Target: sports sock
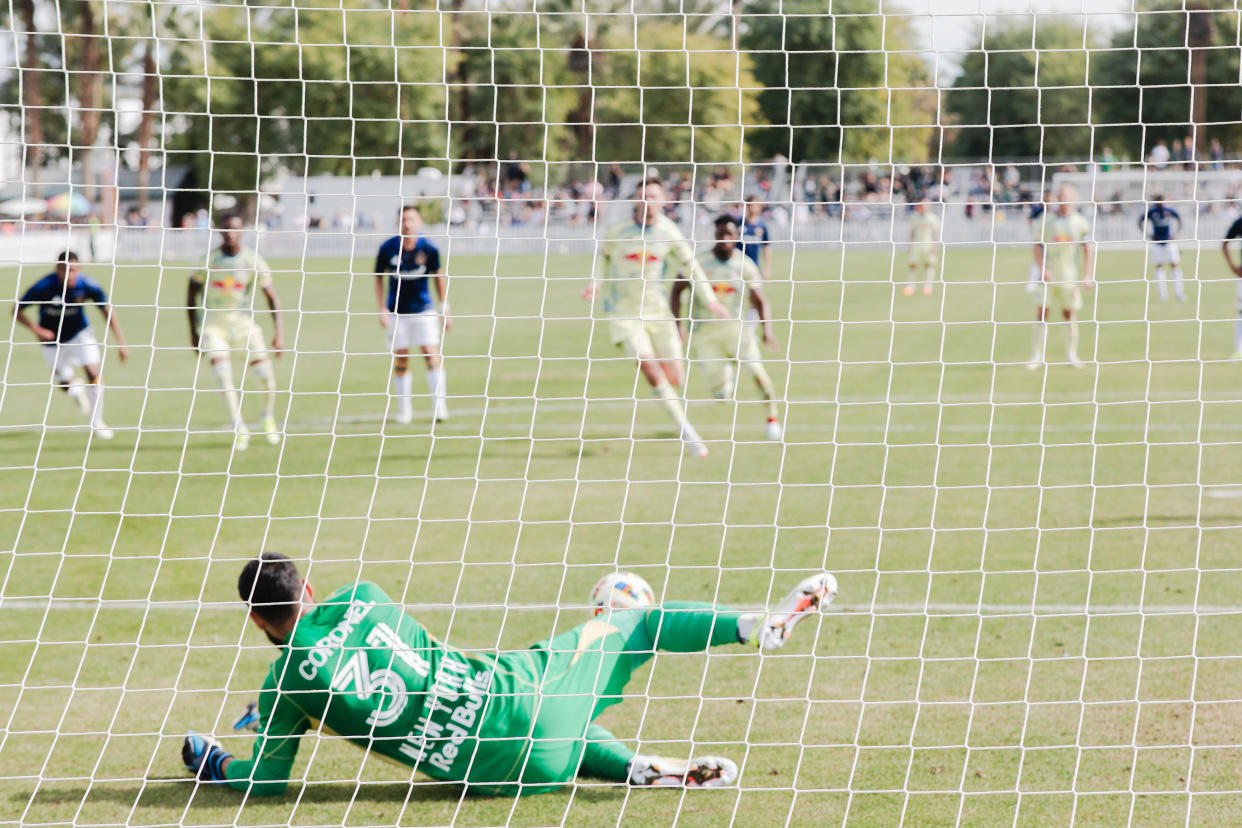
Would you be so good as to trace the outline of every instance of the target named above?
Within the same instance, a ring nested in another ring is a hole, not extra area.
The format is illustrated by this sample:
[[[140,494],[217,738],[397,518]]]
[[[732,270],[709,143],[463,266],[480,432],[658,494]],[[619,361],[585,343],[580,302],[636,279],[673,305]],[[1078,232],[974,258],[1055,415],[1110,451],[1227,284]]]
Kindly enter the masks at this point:
[[[411,394],[412,388],[412,378],[408,371],[400,373],[394,373],[393,378],[393,393],[397,397],[400,404],[406,404]]]
[[[263,416],[271,418],[274,414],[276,387],[272,363],[265,359],[251,365],[252,372],[265,392]]]
[[[588,775],[616,781],[629,781],[629,765],[635,755],[634,751],[622,743],[610,732],[598,724],[591,723],[587,728],[585,736],[586,742],[580,767],[580,771]]]
[[[737,619],[737,637],[739,642],[743,644],[749,643],[752,634],[759,623],[764,617],[764,613],[754,612],[747,612],[740,615]]]
[[[671,385],[666,381],[662,381],[657,385],[653,387],[653,392],[661,401],[673,420],[680,428],[682,439],[688,442],[700,442],[701,438],[689,422],[681,400]]]
[[[66,386],[66,390],[69,397],[85,412],[89,412],[89,398],[87,395],[83,381],[77,377],[73,377],[68,382]]]
[[[760,390],[763,397],[767,403],[769,419],[774,419],[778,417],[777,404],[776,405],[774,385],[761,362],[746,362],[742,365],[753,377]]]
[[[446,394],[446,374],[443,368],[429,369],[426,372],[426,382],[433,399],[434,408],[439,408],[444,402]]]
[[[1184,281],[1182,269],[1178,266],[1171,267],[1172,274],[1172,278],[1174,282],[1176,296],[1180,299],[1184,298]]]
[[[1071,319],[1064,323],[1065,327],[1065,334],[1067,357],[1072,361],[1077,360],[1077,355],[1079,340],[1079,332],[1077,319]]]
[[[233,374],[232,363],[228,358],[212,362],[212,369],[216,376],[222,390],[230,417],[235,427],[242,424],[243,420],[241,411],[240,398],[233,382]]]
[[[85,390],[89,404],[89,409],[92,425],[98,425],[103,423],[103,389],[100,383],[97,381],[87,383]]]
[[[1167,299],[1167,288],[1165,282],[1165,267],[1162,265],[1157,265],[1155,269],[1158,293],[1161,299]]]
[[[1037,362],[1043,358],[1046,338],[1047,326],[1045,322],[1037,322],[1032,331],[1032,359]]]

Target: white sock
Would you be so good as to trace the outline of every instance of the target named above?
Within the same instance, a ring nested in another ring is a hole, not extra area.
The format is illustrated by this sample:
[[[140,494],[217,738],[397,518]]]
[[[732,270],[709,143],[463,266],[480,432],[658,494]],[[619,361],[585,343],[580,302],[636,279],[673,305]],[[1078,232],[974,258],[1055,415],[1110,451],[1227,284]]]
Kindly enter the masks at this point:
[[[1240,318],[1235,320],[1234,325],[1235,352],[1242,352],[1242,314],[1240,314]]]
[[[75,403],[82,407],[87,407],[87,399],[84,383],[79,377],[73,377],[68,382],[66,388],[67,394]]]
[[[1038,322],[1033,329],[1032,336],[1032,361],[1039,361],[1043,359],[1046,336],[1047,325],[1043,322]]]
[[[89,408],[92,424],[97,426],[103,423],[103,389],[101,384],[96,382],[86,384],[85,391],[89,404]]]
[[[265,418],[274,416],[276,389],[273,367],[271,361],[265,359],[250,366],[252,372],[265,392],[264,399],[264,410],[263,414]]]
[[[1158,265],[1155,269],[1158,291],[1160,298],[1163,299],[1167,298],[1167,288],[1165,282],[1165,269],[1163,265]]]
[[[1078,323],[1076,319],[1072,319],[1065,322],[1065,338],[1066,342],[1067,356],[1070,361],[1077,361],[1077,352],[1079,341]]]
[[[212,368],[222,389],[229,415],[235,427],[241,426],[243,422],[239,395],[234,385],[232,364],[230,360],[225,359],[212,363]]]
[[[437,369],[428,369],[426,372],[426,381],[429,391],[433,398],[433,405],[436,410],[444,404],[446,393],[446,375],[443,368]]]
[[[682,439],[688,442],[701,442],[701,438],[688,420],[681,400],[671,385],[666,382],[662,382],[653,388],[654,395],[659,398],[673,420],[679,427]]]
[[[393,375],[393,393],[398,399],[399,405],[407,405],[412,391],[412,376],[407,372]]]
[[[1182,269],[1178,266],[1171,267],[1172,277],[1175,283],[1175,292],[1178,298],[1184,298],[1184,282]]]

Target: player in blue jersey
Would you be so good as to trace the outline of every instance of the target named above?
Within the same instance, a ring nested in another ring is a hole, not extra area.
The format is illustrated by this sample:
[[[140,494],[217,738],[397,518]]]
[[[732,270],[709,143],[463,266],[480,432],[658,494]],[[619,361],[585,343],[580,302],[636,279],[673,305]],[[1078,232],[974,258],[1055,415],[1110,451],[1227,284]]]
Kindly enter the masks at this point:
[[[446,400],[446,377],[440,350],[442,325],[445,332],[451,327],[446,282],[438,249],[419,234],[423,223],[418,207],[406,204],[400,211],[400,235],[390,238],[381,245],[375,264],[375,288],[381,327],[386,329],[389,348],[393,355],[393,392],[397,399],[396,422],[407,425],[414,418],[411,399],[412,381],[409,372],[409,355],[412,346],[420,349],[426,364],[426,381],[433,400],[433,416],[436,421],[446,420],[449,416]],[[430,296],[430,283],[434,279],[441,310],[437,312]]]
[[[1149,259],[1155,267],[1157,287],[1160,301],[1167,301],[1168,295],[1165,276],[1165,266],[1170,267],[1176,297],[1179,302],[1186,302],[1179,251],[1174,239],[1176,230],[1180,230],[1182,223],[1181,217],[1176,210],[1164,204],[1163,194],[1155,194],[1152,200],[1152,206],[1139,220],[1139,226],[1144,230],[1149,243]]]
[[[103,390],[100,376],[101,352],[86,313],[87,303],[99,306],[117,345],[117,353],[122,364],[128,359],[128,350],[119,320],[100,285],[81,272],[78,255],[67,250],[58,257],[56,269],[32,285],[21,297],[14,310],[16,322],[31,331],[42,345],[42,352],[51,371],[54,384],[66,391],[82,413],[90,418],[93,433],[101,439],[112,439],[114,434],[103,419]],[[32,323],[26,312],[31,305],[38,307],[38,321]],[[85,375],[86,383],[74,373],[79,366]]]
[[[741,235],[736,246],[758,267],[761,278],[765,283],[771,276],[771,235],[767,225],[763,218],[764,206],[753,195],[746,197],[739,225]],[[758,312],[753,306],[746,309],[744,325],[749,334],[754,335],[757,330],[760,319]]]
[[[1235,290],[1237,317],[1234,322],[1234,338],[1235,348],[1231,358],[1242,359],[1242,262],[1235,264],[1232,258],[1229,247],[1231,242],[1238,239],[1242,239],[1242,216],[1239,216],[1230,226],[1222,243],[1222,252],[1230,270],[1239,280],[1235,285]]]

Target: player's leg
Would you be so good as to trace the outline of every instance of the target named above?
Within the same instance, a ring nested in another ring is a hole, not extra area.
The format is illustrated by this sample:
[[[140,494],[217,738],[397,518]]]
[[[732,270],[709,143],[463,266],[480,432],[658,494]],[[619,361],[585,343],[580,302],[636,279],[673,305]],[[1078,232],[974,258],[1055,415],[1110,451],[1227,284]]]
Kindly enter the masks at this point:
[[[915,292],[915,284],[917,280],[917,273],[919,266],[917,248],[910,248],[907,255],[908,261],[908,271],[906,284],[903,288],[903,294],[906,296],[912,296]]]
[[[447,405],[447,379],[440,348],[441,342],[441,317],[434,309],[409,316],[409,344],[418,346],[423,356],[426,368],[426,383],[433,402],[433,418],[437,421],[447,420],[449,416]]]
[[[276,396],[276,384],[273,364],[260,328],[252,322],[247,331],[247,345],[248,371],[253,375],[263,394],[263,407],[261,421],[261,428],[268,443],[274,445],[279,443],[280,439],[274,415]]]
[[[766,423],[766,439],[777,441],[783,439],[783,430],[780,423],[774,384],[763,365],[759,345],[755,337],[744,332],[737,346],[737,358],[742,370],[751,376],[759,390],[761,396],[767,404]]]
[[[1027,366],[1031,370],[1035,370],[1044,364],[1045,347],[1047,331],[1048,313],[1047,296],[1049,292],[1044,284],[1040,283],[1037,287],[1036,321],[1032,331],[1032,354]]]
[[[396,422],[403,425],[411,422],[413,418],[413,409],[411,400],[412,380],[409,371],[409,335],[408,314],[391,314],[390,323],[386,330],[389,349],[393,357],[392,364],[392,394],[395,399],[397,410],[395,417]]]
[[[685,381],[684,356],[681,338],[675,322],[671,319],[648,321],[645,325],[655,356],[659,361],[662,370],[669,383],[677,388],[683,386]]]
[[[1186,302],[1183,271],[1180,265],[1180,251],[1176,245],[1171,242],[1166,245],[1168,261],[1174,286],[1174,292],[1176,299],[1180,302]]]
[[[236,435],[236,447],[243,451],[248,445],[249,433],[242,416],[240,396],[235,385],[228,332],[217,324],[208,324],[203,327],[200,337],[200,351],[207,356],[212,371],[216,378],[222,392],[230,419]]]
[[[103,416],[104,402],[104,390],[102,385],[99,365],[97,361],[89,364],[85,363],[81,366],[87,379],[85,387],[92,430],[96,436],[102,439],[109,440],[113,438],[114,434],[113,430],[107,426]]]
[[[708,455],[708,448],[689,421],[682,400],[665,373],[662,362],[659,358],[647,327],[639,320],[614,320],[610,322],[611,337],[614,343],[623,349],[636,360],[640,372],[677,426],[688,451],[696,458]]]
[[[63,390],[75,404],[81,414],[89,418],[91,411],[90,403],[84,383],[76,374],[70,362],[68,352],[58,343],[42,344],[40,350],[51,373],[53,385]]]
[[[1154,267],[1156,288],[1158,297],[1161,302],[1167,301],[1168,296],[1165,272],[1165,258],[1164,245],[1158,244],[1150,244],[1148,248],[1150,259]]]
[[[1042,284],[1042,273],[1040,265],[1036,262],[1032,261],[1028,269],[1028,279],[1025,290],[1029,293],[1038,293]]]
[[[1063,331],[1065,339],[1067,361],[1071,366],[1079,368],[1083,367],[1078,355],[1079,335],[1078,313],[1082,306],[1082,297],[1081,290],[1075,285],[1059,285],[1058,290],[1063,321]]]
[[[929,295],[933,292],[934,282],[938,280],[939,258],[936,252],[929,250],[926,260],[924,274],[924,281],[923,290],[924,294]]]
[[[726,336],[722,336],[717,330],[720,326],[709,322],[696,328],[692,333],[692,342],[695,370],[701,370],[714,398],[724,400],[732,398],[734,389],[734,381],[733,360],[724,347]]]
[[[1242,359],[1242,279],[1235,279],[1236,317],[1234,321],[1234,351],[1232,355],[1232,359]]]

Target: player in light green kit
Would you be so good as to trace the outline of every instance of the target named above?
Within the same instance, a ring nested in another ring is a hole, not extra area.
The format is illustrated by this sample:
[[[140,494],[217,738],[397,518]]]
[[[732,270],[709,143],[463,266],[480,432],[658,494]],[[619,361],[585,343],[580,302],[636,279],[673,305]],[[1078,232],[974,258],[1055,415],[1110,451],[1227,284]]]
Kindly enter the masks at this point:
[[[915,203],[910,219],[910,244],[908,255],[909,280],[903,290],[904,295],[909,296],[914,294],[919,270],[923,271],[924,276],[923,293],[929,296],[933,291],[933,284],[938,274],[941,228],[940,218],[931,210],[928,202],[923,199]]]
[[[1036,294],[1037,322],[1033,332],[1033,349],[1028,368],[1034,370],[1044,365],[1049,300],[1056,301],[1065,323],[1067,362],[1077,369],[1083,367],[1077,352],[1079,338],[1077,314],[1083,305],[1082,290],[1093,287],[1094,253],[1090,240],[1091,224],[1074,208],[1078,194],[1072,186],[1062,185],[1056,195],[1056,204],[1045,210],[1034,249],[1035,261],[1042,276],[1042,282]],[[1080,278],[1078,257],[1080,247],[1083,255],[1083,267]]]
[[[259,731],[250,760],[234,759],[210,738],[191,733],[183,742],[182,761],[197,778],[266,796],[285,792],[302,735],[311,730],[335,735],[438,780],[464,783],[471,792],[498,795],[524,795],[556,790],[582,773],[634,785],[714,787],[734,782],[737,765],[720,757],[696,757],[686,760],[637,755],[592,719],[621,700],[627,681],[656,651],[699,652],[716,645],[741,644],[770,651],[783,645],[797,623],[831,603],[838,586],[828,572],[807,577],[772,613],[742,613],[695,602],[671,602],[657,608],[613,610],[524,650],[498,653],[466,652],[436,639],[372,583],[343,586],[318,605],[293,562],[279,554],[265,553],[245,565],[237,586],[253,621],[281,651],[265,679],[258,706]]]
[[[276,386],[273,367],[262,331],[254,320],[256,289],[263,293],[273,317],[274,331],[270,353],[278,357],[283,349],[283,328],[278,298],[273,287],[271,270],[261,255],[242,245],[243,220],[238,216],[230,213],[220,223],[221,245],[212,252],[205,271],[193,273],[189,281],[187,296],[191,345],[207,356],[223,392],[235,432],[235,447],[243,451],[249,446],[250,432],[244,421],[239,393],[234,383],[232,351],[242,352],[250,371],[265,391],[261,427],[269,444],[277,444],[280,440],[274,417]]]
[[[740,231],[733,216],[723,215],[715,221],[716,246],[698,256],[698,262],[704,272],[716,299],[729,313],[729,319],[718,319],[707,311],[699,293],[695,293],[691,306],[692,327],[690,337],[693,358],[707,369],[709,385],[717,398],[724,399],[732,395],[734,384],[734,362],[753,377],[767,405],[766,437],[771,440],[781,440],[783,436],[778,414],[773,383],[763,366],[758,341],[744,322],[743,300],[747,299],[756,311],[762,328],[764,345],[774,349],[777,344],[772,329],[770,308],[762,289],[762,278],[758,266],[736,246]],[[680,279],[675,282],[671,291],[670,306],[674,318],[681,319],[681,295],[691,286],[688,280]]]
[[[602,292],[604,316],[608,319],[611,340],[637,361],[639,369],[680,430],[686,449],[695,457],[707,456],[708,448],[689,421],[681,399],[674,387],[683,384],[682,349],[677,325],[669,309],[666,277],[686,276],[701,295],[709,313],[727,319],[728,311],[716,301],[693,253],[693,247],[674,223],[662,214],[661,206],[665,200],[664,189],[656,177],[643,182],[635,192],[632,218],[608,226],[599,253],[596,276],[581,295],[589,302]]]

